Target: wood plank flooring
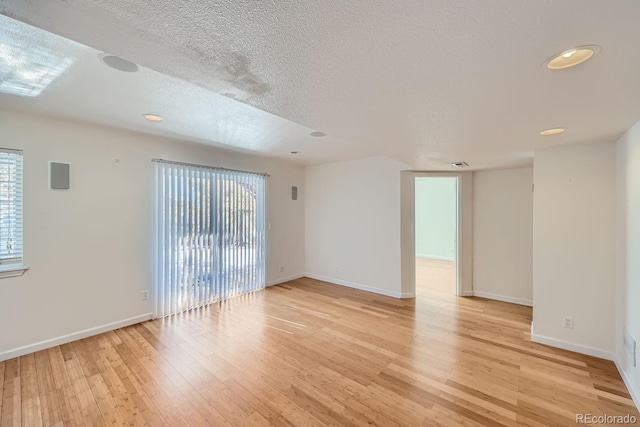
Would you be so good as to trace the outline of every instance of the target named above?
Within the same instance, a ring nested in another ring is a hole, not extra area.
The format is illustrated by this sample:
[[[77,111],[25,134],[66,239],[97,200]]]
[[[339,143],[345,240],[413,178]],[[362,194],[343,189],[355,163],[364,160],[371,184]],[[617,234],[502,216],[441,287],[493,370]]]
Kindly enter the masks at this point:
[[[0,363],[0,426],[148,425],[153,426],[326,426],[422,426],[574,426],[576,413],[639,415],[613,363],[529,342],[531,308],[476,298],[453,297],[452,263],[418,261],[420,284],[416,300],[398,300],[305,278],[170,319],[150,321]]]

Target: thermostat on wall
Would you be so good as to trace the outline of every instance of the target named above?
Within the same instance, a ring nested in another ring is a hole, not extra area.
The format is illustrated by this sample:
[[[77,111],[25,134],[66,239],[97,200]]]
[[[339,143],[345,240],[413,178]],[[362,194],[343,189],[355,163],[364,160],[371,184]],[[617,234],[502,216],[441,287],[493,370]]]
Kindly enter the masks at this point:
[[[50,162],[50,189],[61,190],[70,190],[70,164],[66,163]]]

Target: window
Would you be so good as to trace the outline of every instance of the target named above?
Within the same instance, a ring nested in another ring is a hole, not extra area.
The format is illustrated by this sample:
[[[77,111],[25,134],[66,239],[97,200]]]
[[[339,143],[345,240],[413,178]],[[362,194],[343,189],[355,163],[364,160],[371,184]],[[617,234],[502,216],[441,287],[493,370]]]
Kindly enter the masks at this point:
[[[155,290],[156,302],[155,317],[162,317],[203,306],[241,294],[265,288],[265,176],[261,174],[204,167],[156,160],[156,257]]]
[[[4,149],[0,147],[0,269],[8,269],[12,267],[21,268],[23,261],[23,158],[21,150]]]

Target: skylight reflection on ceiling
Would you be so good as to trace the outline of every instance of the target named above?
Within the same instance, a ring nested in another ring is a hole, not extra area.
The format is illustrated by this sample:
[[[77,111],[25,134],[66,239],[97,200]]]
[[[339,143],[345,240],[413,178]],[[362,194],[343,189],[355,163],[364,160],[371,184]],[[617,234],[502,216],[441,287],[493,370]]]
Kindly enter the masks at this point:
[[[42,39],[26,37],[25,24],[0,15],[0,24],[4,27],[0,37],[0,92],[27,97],[37,97],[60,75],[72,64],[73,60],[55,53],[52,49],[48,48],[42,43]],[[12,22],[4,22],[8,20]]]

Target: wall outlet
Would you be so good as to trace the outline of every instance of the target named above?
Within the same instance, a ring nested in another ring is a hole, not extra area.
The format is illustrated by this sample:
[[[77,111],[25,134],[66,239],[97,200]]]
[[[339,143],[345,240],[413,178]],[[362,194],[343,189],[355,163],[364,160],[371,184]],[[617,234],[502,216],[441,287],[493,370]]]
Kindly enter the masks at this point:
[[[279,272],[281,272],[281,273],[285,271],[285,267],[283,266],[279,266]]]
[[[562,326],[565,328],[573,329],[573,318],[569,316],[563,316],[562,321]]]
[[[625,327],[623,330],[623,344],[626,352],[633,364],[633,367],[636,367],[636,342],[634,338],[630,334],[628,330]]]
[[[142,296],[142,300],[148,300],[149,298],[149,291],[147,290],[143,290],[145,291],[141,291]]]

